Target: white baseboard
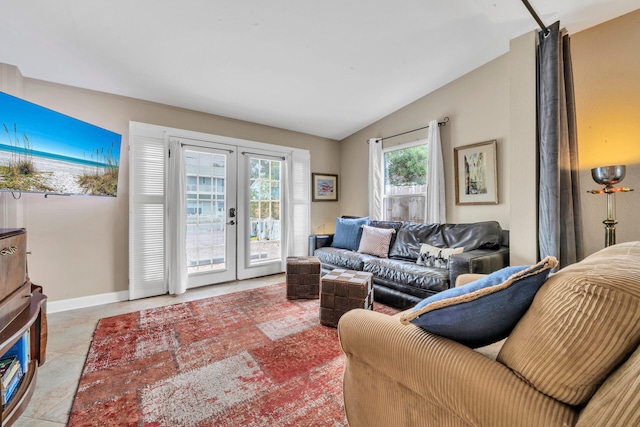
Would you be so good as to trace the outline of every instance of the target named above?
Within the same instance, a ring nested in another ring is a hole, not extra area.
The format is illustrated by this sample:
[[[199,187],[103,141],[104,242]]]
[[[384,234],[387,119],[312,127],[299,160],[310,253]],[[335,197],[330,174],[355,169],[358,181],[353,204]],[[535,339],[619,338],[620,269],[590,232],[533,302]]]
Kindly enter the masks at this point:
[[[111,303],[125,301],[129,301],[129,290],[125,291],[121,291],[108,293],[57,301],[47,302],[47,312],[48,314],[89,307]]]

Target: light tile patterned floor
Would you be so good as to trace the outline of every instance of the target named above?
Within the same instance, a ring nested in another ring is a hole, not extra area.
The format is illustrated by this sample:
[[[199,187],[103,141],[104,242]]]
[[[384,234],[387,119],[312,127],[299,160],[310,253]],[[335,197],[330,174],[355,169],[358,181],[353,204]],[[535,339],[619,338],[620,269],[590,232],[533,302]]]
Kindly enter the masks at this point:
[[[35,393],[27,409],[14,425],[18,427],[58,427],[66,425],[79,379],[97,322],[101,318],[198,299],[284,282],[285,274],[278,274],[261,278],[232,282],[193,289],[180,296],[161,296],[132,301],[121,302],[51,314],[48,317],[48,340],[46,362],[39,370]]]

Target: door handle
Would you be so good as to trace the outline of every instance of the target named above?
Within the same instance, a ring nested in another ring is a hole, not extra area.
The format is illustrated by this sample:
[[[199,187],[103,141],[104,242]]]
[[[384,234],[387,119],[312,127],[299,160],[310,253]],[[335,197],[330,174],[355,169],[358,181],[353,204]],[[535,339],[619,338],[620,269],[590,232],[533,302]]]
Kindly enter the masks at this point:
[[[226,223],[229,225],[235,225],[235,221],[234,220],[232,220]]]

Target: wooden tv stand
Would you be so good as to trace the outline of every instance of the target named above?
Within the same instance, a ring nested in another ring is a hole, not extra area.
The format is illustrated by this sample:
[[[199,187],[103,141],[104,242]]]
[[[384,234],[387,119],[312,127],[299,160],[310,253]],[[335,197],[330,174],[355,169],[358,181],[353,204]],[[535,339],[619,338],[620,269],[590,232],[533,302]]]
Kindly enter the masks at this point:
[[[25,229],[0,229],[0,358],[26,335],[28,338],[28,361],[26,369],[17,389],[5,406],[0,405],[0,423],[2,427],[12,425],[25,410],[35,390],[36,380],[39,366],[45,362],[46,343],[48,335],[46,313],[46,297],[42,291],[42,287],[31,283],[26,273]]]

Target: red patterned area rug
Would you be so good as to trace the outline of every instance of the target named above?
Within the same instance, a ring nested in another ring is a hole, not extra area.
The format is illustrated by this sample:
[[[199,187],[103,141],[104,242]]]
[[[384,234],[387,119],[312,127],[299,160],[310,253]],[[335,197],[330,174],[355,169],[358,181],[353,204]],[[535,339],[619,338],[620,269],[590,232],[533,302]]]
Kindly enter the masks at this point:
[[[287,300],[284,283],[241,292],[101,319],[96,329],[79,384],[69,421],[69,426],[195,426],[347,426],[342,399],[342,380],[344,357],[338,341],[336,329],[319,324],[319,300]],[[391,315],[399,311],[375,302],[374,309]]]

